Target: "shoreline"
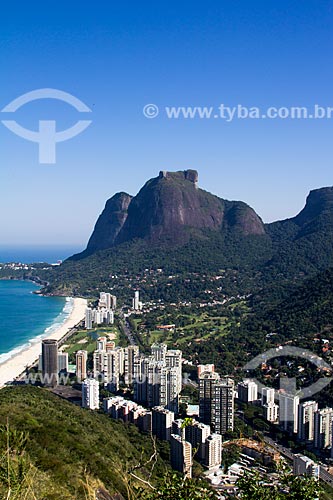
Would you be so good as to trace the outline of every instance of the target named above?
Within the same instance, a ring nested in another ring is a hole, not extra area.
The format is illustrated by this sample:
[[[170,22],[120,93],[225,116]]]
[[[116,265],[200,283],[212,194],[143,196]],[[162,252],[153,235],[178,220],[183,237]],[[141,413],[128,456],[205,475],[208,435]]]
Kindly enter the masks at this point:
[[[19,352],[9,359],[1,364],[0,365],[0,388],[13,381],[19,377],[25,370],[27,366],[33,365],[38,359],[41,350],[42,338],[41,340],[31,345],[25,349]],[[67,319],[54,331],[48,335],[43,336],[43,339],[50,338],[57,340],[58,342],[64,338],[69,332],[73,328],[84,319],[87,300],[82,298],[73,298],[73,308]]]

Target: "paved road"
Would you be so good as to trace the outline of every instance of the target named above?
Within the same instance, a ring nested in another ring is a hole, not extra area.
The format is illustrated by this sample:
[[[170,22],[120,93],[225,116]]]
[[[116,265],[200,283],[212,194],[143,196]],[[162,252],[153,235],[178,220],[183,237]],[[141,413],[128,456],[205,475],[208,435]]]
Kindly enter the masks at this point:
[[[120,320],[120,325],[124,333],[128,339],[129,343],[132,345],[136,345],[136,343],[128,322],[125,320]]]
[[[264,441],[268,444],[272,446],[278,450],[282,455],[286,456],[289,460],[293,460],[294,456],[294,455],[291,450],[277,443],[272,439],[266,436],[264,436]]]

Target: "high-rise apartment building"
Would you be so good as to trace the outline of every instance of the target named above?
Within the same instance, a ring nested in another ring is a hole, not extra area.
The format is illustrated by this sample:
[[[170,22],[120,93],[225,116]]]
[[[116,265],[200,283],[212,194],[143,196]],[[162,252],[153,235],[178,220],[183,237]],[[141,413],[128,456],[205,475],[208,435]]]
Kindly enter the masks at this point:
[[[116,296],[111,294],[112,293],[104,292],[100,292],[100,296],[98,306],[99,309],[113,310],[113,312],[116,308],[117,302]]]
[[[132,305],[133,309],[135,310],[139,310],[140,308],[139,291],[135,291],[133,300]]]
[[[174,420],[174,412],[173,412],[160,406],[152,408],[152,433],[156,435],[159,439],[169,441],[171,436],[172,423]]]
[[[82,384],[82,406],[89,409],[94,410],[99,408],[99,384],[97,380],[93,379],[86,379]]]
[[[210,426],[212,422],[212,406],[213,402],[215,385],[217,384],[220,378],[218,374],[214,372],[203,372],[199,378],[199,415],[200,421]]]
[[[158,406],[162,406],[176,413],[178,412],[178,397],[182,387],[181,351],[168,351],[164,344],[154,344],[152,347],[152,355],[148,357],[140,355],[133,356],[134,368],[134,400],[149,407]]]
[[[204,464],[208,469],[218,467],[221,465],[222,455],[222,436],[219,434],[211,434],[206,438],[204,446],[205,447],[204,460]]]
[[[261,391],[262,396],[261,401],[262,405],[273,403],[275,403],[275,389],[273,388],[263,387]]]
[[[68,358],[68,353],[66,352],[58,352],[58,373],[68,373],[68,367],[69,363]]]
[[[92,329],[93,325],[93,312],[91,308],[86,308],[85,315],[85,328],[88,329]]]
[[[263,407],[263,415],[265,419],[269,422],[273,423],[277,423],[278,419],[278,412],[279,408],[277,404],[273,403],[269,402],[271,403],[264,404]]]
[[[134,375],[133,384],[134,396],[134,400],[147,406],[148,402],[147,389],[148,385],[147,376],[147,366],[149,362],[149,358],[141,354],[140,354],[135,357],[134,362]]]
[[[119,389],[119,351],[116,349],[107,351],[105,350],[98,350],[94,351],[93,356],[93,374],[96,379],[100,378],[103,383],[108,386],[110,391],[114,392]]]
[[[205,457],[205,444],[206,440],[211,433],[211,429],[209,425],[195,421],[193,421],[192,425],[187,425],[185,428],[185,440],[191,443],[193,449],[197,449],[196,457],[202,461]]]
[[[315,448],[320,449],[327,449],[332,447],[332,432],[333,408],[323,408],[325,409],[318,410],[314,412],[314,444]]]
[[[170,451],[171,465],[173,469],[178,471],[186,477],[191,479],[192,475],[192,447],[190,443],[182,440],[181,436],[175,434],[171,434],[171,446]]]
[[[181,372],[178,368],[174,367],[174,368],[164,366],[159,370],[160,376],[160,380],[159,399],[160,403],[163,407],[167,408],[175,413],[178,413],[178,402],[179,394],[181,391]]]
[[[214,387],[214,394],[212,408],[212,423],[215,433],[222,435],[229,431],[233,431],[234,427],[234,381],[231,379],[226,377],[221,379]]]
[[[105,351],[106,351],[107,338],[105,337],[100,337],[97,339],[96,346],[96,350]]]
[[[298,416],[299,396],[286,393],[279,393],[279,423],[283,430],[289,432],[290,434],[297,433],[298,429]]]
[[[76,354],[76,377],[78,382],[81,382],[87,378],[87,359],[88,355],[87,351],[83,350],[79,350]]]
[[[46,386],[55,387],[58,383],[58,341],[51,339],[43,339],[42,342],[42,383]]]
[[[241,402],[250,403],[256,401],[258,398],[258,384],[253,381],[249,379],[246,379],[237,384],[238,398]]]
[[[161,344],[153,343],[151,347],[151,354],[154,360],[157,361],[165,362],[165,359],[167,351],[167,345],[165,344]]]
[[[307,401],[299,404],[298,411],[298,427],[297,436],[299,440],[307,442],[313,442],[314,438],[314,415],[318,408],[318,403],[314,401]]]
[[[135,357],[139,354],[139,347],[135,345],[130,345],[124,349],[124,369],[125,383],[129,385],[133,384],[134,370],[134,361]]]
[[[173,420],[171,430],[171,434],[176,434],[182,437],[183,440],[185,440],[185,433],[184,420],[182,419],[176,419],[178,420]]]

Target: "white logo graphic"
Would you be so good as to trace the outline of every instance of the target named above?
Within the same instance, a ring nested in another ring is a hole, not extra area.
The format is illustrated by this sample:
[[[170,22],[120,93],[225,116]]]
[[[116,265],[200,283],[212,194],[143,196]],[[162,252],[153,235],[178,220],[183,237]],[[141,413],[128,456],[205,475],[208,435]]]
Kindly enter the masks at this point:
[[[63,131],[56,132],[56,122],[53,120],[40,120],[38,132],[27,129],[23,127],[13,120],[2,120],[2,123],[10,130],[17,135],[25,139],[39,144],[39,163],[46,164],[56,164],[56,143],[66,141],[74,137],[82,132],[91,124],[92,120],[80,120],[73,126]],[[74,107],[79,112],[91,112],[91,109],[86,106],[82,101],[70,94],[56,89],[45,88],[32,91],[25,94],[17,98],[3,108],[1,112],[10,113],[14,113],[25,104],[41,99],[56,99],[67,103]]]
[[[325,362],[322,358],[308,350],[292,346],[282,346],[270,349],[267,351],[257,356],[247,363],[243,368],[244,371],[249,371],[258,369],[262,363],[267,363],[269,360],[280,357],[285,357],[302,358],[314,364],[317,368],[319,372],[323,372],[330,375],[332,374],[332,367]],[[332,376],[323,376],[308,387],[303,387],[298,390],[296,389],[296,378],[280,377],[280,389],[283,392],[294,396],[297,395],[300,400],[308,398],[321,391],[325,387],[330,384],[332,380]],[[256,379],[252,379],[257,383],[259,391],[262,395],[262,390],[265,386]],[[278,394],[274,397],[278,400]]]

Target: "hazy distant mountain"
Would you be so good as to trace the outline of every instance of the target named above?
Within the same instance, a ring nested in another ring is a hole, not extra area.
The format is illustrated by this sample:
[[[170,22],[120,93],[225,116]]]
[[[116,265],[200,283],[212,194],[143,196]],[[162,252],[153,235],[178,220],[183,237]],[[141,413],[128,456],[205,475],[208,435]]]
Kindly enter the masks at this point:
[[[152,244],[175,245],[182,245],[189,241],[191,236],[200,236],[203,230],[209,230],[224,233],[228,231],[242,235],[265,235],[265,228],[259,216],[247,204],[237,201],[226,201],[210,193],[198,188],[198,174],[194,169],[176,172],[160,172],[159,176],[148,181],[134,198],[125,193],[118,193],[108,200],[102,213],[98,219],[86,250],[75,257],[76,259],[85,257],[99,250],[113,247],[125,242],[129,242],[137,238],[142,239]]]

